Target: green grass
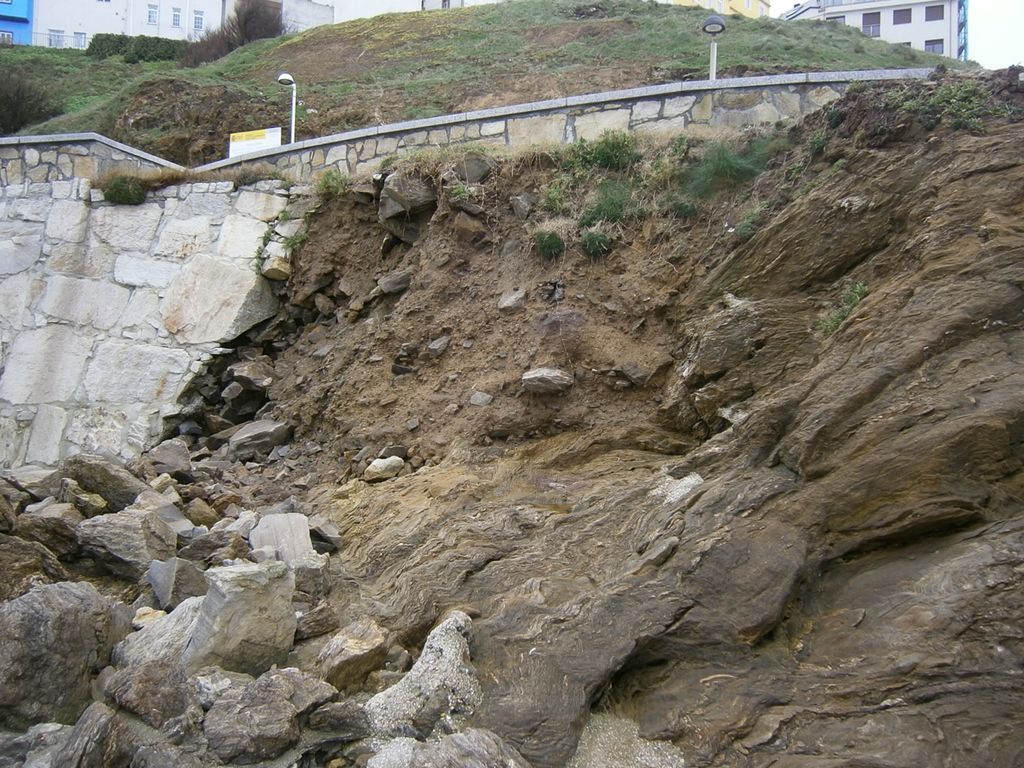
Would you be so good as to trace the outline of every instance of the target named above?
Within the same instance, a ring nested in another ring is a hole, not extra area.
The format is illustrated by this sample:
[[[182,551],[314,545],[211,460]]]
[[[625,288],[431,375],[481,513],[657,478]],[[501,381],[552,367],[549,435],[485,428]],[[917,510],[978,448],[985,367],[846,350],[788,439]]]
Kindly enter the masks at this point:
[[[549,260],[555,259],[564,254],[566,247],[563,238],[555,232],[541,230],[534,234],[534,241],[540,255]]]
[[[849,316],[861,301],[869,292],[868,286],[862,282],[857,282],[845,290],[838,307],[817,322],[816,329],[829,336],[836,331]]]
[[[781,149],[769,138],[757,138],[738,148],[723,142],[716,142],[708,145],[699,161],[685,173],[682,184],[683,191],[690,197],[701,199],[709,197],[717,192],[730,189],[753,179],[763,171],[772,154]]]
[[[586,207],[580,217],[578,225],[582,228],[589,227],[599,222],[615,223],[624,221],[631,215],[632,189],[628,182],[615,179],[606,179],[600,182],[592,199]]]

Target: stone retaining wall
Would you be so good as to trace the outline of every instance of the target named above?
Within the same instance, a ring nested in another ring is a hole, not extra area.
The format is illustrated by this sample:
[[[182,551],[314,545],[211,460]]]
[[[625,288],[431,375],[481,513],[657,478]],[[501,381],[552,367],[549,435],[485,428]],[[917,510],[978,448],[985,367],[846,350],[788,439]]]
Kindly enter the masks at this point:
[[[257,163],[273,165],[285,177],[306,182],[330,168],[353,176],[374,171],[387,157],[412,149],[470,142],[508,147],[569,143],[581,138],[594,139],[607,129],[671,135],[687,133],[703,138],[783,121],[794,121],[840,97],[851,82],[926,77],[932,70],[916,69],[797,74],[669,84],[604,93],[576,96],[387,125],[329,136],[202,166],[199,170],[227,169]]]
[[[180,166],[94,133],[72,134],[0,138],[0,187],[19,186],[27,182],[36,183],[82,179],[96,180],[109,173],[117,171],[159,170],[166,168],[182,170]]]
[[[72,452],[117,450],[123,459],[134,457],[160,433],[163,419],[178,412],[177,398],[196,372],[230,340],[278,310],[270,282],[261,276],[257,256],[275,227],[285,233],[272,236],[278,247],[302,220],[300,209],[290,222],[279,216],[290,204],[293,210],[309,204],[311,189],[286,188],[277,180],[237,189],[230,183],[196,183],[170,187],[150,195],[142,206],[112,206],[82,178],[68,181],[25,182],[0,188],[0,466],[51,465]],[[287,277],[279,252],[274,262],[278,278]]]

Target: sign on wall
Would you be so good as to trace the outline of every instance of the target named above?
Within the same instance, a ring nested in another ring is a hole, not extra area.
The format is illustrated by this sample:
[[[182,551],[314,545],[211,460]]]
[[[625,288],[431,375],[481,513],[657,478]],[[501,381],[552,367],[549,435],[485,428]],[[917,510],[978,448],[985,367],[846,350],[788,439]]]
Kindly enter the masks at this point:
[[[278,127],[269,128],[229,134],[229,158],[263,150],[280,147],[282,143],[282,129]]]

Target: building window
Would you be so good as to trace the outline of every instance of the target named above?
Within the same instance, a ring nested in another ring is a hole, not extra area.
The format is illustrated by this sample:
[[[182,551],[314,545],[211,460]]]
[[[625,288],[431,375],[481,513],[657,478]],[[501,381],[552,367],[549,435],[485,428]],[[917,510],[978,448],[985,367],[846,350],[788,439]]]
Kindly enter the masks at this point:
[[[880,12],[875,12],[871,13],[864,13],[862,19],[862,32],[869,37],[875,38],[880,37]]]
[[[158,5],[154,4],[147,4],[147,24],[152,25],[156,25],[158,22]]]
[[[193,30],[198,31],[203,31],[204,27],[204,12],[196,9],[193,13]]]
[[[52,48],[60,48],[64,47],[64,30],[49,29],[48,32],[48,45]]]
[[[899,9],[893,11],[893,25],[909,24],[912,20],[912,13],[911,9]]]
[[[845,24],[845,15],[838,15],[836,16],[830,16],[826,17],[827,21]]]
[[[944,54],[944,40],[941,39],[925,40],[924,51],[937,54]]]
[[[752,0],[745,0],[745,8],[749,11],[752,7]]]
[[[180,28],[182,25],[181,8],[172,8],[171,19],[171,26],[174,28]]]
[[[74,32],[74,48],[81,50],[87,48],[87,36],[85,32]]]
[[[0,30],[0,46],[13,46],[13,32]]]
[[[936,21],[944,19],[944,6],[940,5],[935,6],[927,6],[925,9],[925,21]]]

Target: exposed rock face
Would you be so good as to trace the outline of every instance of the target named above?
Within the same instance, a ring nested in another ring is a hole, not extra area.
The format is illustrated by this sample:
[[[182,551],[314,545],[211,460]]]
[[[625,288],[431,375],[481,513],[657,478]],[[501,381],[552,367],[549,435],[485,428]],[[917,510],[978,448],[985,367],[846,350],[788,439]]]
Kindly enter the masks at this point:
[[[128,630],[126,617],[90,585],[83,583],[61,583],[38,587],[23,596],[0,605],[0,720],[0,729],[20,730],[33,723],[52,721],[73,724],[89,701],[91,679],[109,660],[112,648]]]
[[[516,751],[491,732],[481,729],[471,729],[463,733],[447,736],[438,742],[425,743],[408,738],[394,739],[367,763],[367,768],[480,768],[530,768]]]
[[[407,243],[415,243],[436,206],[436,193],[430,182],[417,176],[398,173],[393,173],[387,177],[380,195],[378,218],[382,226],[396,237]]]

